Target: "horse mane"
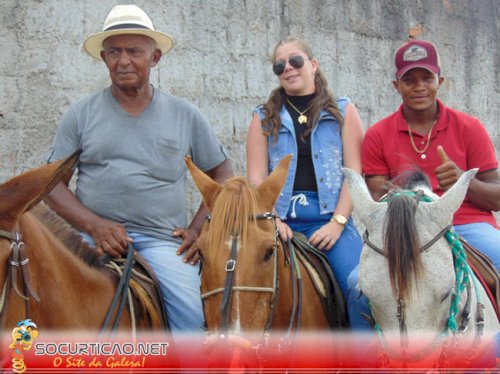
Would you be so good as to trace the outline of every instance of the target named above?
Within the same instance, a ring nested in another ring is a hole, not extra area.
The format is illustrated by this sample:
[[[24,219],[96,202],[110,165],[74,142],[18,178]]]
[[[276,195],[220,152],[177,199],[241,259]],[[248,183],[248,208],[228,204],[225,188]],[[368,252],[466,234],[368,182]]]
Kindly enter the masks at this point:
[[[256,225],[255,217],[257,212],[257,204],[256,189],[252,187],[246,178],[242,177],[233,177],[225,182],[221,191],[217,197],[213,205],[211,214],[210,227],[208,238],[210,248],[223,248],[229,236],[238,236],[243,246],[247,243],[249,225]],[[211,256],[217,256],[216,251],[211,251]]]
[[[37,219],[69,249],[79,258],[89,265],[98,268],[103,267],[103,264],[99,261],[101,254],[86,242],[83,239],[79,232],[66,222],[63,218],[58,215],[45,204],[43,202],[38,204],[33,208],[30,211]]]
[[[409,300],[409,295],[411,290],[412,278],[417,285],[423,271],[423,267],[420,252],[420,243],[416,226],[415,215],[417,208],[417,203],[414,198],[404,193],[404,190],[394,190],[389,193],[387,214],[384,226],[384,246],[386,255],[388,260],[390,281],[394,295],[404,301]]]

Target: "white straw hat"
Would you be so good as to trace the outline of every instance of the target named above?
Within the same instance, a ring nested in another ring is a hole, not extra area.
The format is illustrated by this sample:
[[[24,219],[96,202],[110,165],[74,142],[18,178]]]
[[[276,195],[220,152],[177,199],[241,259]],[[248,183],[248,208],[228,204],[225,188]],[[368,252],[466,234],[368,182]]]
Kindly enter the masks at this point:
[[[157,47],[161,50],[163,54],[167,53],[174,45],[174,41],[172,37],[162,32],[156,31],[150,18],[142,9],[135,5],[116,5],[109,13],[104,23],[102,32],[93,34],[86,39],[84,43],[84,49],[89,55],[97,59],[101,59],[100,53],[103,49],[103,41],[111,36],[127,34],[144,35],[149,37],[156,41]]]

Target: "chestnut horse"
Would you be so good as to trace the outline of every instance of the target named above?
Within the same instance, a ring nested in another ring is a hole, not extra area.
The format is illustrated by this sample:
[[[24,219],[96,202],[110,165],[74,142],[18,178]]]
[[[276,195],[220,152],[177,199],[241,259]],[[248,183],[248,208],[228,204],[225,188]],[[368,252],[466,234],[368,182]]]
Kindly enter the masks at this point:
[[[491,347],[492,336],[500,330],[499,324],[494,305],[466,262],[466,254],[456,234],[450,229],[453,215],[464,199],[470,180],[474,178],[477,169],[466,171],[453,186],[439,198],[427,187],[419,186],[420,192],[412,190],[394,190],[389,192],[385,201],[376,202],[372,199],[363,179],[358,173],[349,169],[343,169],[352,199],[355,213],[366,227],[365,242],[360,259],[359,286],[365,296],[369,299],[375,326],[384,350],[385,358],[390,361],[409,366],[427,367],[458,364],[468,365],[467,361],[472,362]]]
[[[102,326],[115,294],[118,280],[105,266],[99,265],[98,256],[94,248],[88,246],[77,232],[40,202],[45,196],[77,162],[78,152],[67,159],[34,169],[13,178],[0,186],[0,330],[9,330],[16,326],[16,322],[29,318],[34,321],[40,330],[51,331],[81,330],[98,332]],[[121,331],[129,330],[135,326],[139,330],[156,328],[161,329],[163,325],[163,316],[157,312],[150,298],[135,284],[134,295],[141,294],[143,303],[134,310],[134,322],[132,322],[129,308],[125,306],[121,321],[117,324]]]
[[[279,337],[302,330],[317,331],[328,331],[330,327],[319,295],[308,272],[301,261],[295,259],[301,255],[294,252],[286,252],[278,237],[275,219],[274,206],[287,177],[291,157],[287,156],[261,185],[254,187],[243,177],[234,177],[221,184],[217,183],[197,168],[190,159],[186,159],[187,166],[211,213],[204,226],[197,242],[197,248],[200,254],[202,267],[201,282],[201,291],[204,304],[204,314],[209,332],[216,332],[220,336],[235,336],[253,332],[261,337],[275,329]],[[300,277],[302,290],[299,292]]]

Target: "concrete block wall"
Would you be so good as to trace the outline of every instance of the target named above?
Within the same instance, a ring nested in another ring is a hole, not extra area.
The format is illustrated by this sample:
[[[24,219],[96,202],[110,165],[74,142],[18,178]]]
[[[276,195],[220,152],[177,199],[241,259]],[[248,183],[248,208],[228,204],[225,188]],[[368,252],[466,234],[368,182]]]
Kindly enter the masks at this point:
[[[142,7],[151,17],[156,28],[173,36],[177,42],[173,51],[165,56],[152,74],[152,81],[157,87],[188,99],[200,107],[227,148],[237,173],[245,174],[245,139],[253,108],[264,101],[277,83],[270,66],[270,55],[277,41],[289,35],[303,37],[310,42],[335,94],[339,96],[349,96],[357,106],[366,128],[398,107],[400,100],[391,83],[394,71],[392,61],[394,51],[409,34],[435,42],[440,50],[445,82],[438,96],[451,106],[479,117],[488,129],[498,151],[500,147],[499,118],[499,77],[498,24],[499,4],[496,0],[235,0],[136,0],[136,4]],[[82,44],[87,35],[101,30],[104,19],[113,5],[131,1],[91,0],[82,1],[40,0],[3,0],[0,16],[0,161],[0,183],[27,169],[44,163],[60,118],[72,102],[110,84],[104,63],[92,59],[83,52]],[[189,195],[192,212],[200,201],[197,191],[190,184]]]

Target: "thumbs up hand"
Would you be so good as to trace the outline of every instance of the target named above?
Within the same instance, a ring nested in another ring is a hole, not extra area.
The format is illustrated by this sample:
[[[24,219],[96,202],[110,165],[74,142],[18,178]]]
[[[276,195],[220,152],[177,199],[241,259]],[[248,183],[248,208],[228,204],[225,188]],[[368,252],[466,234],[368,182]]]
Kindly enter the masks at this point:
[[[441,165],[435,169],[435,174],[439,184],[439,188],[446,191],[457,181],[460,176],[464,171],[459,168],[449,157],[446,153],[443,147],[440,144],[437,148],[438,154],[441,160]]]

